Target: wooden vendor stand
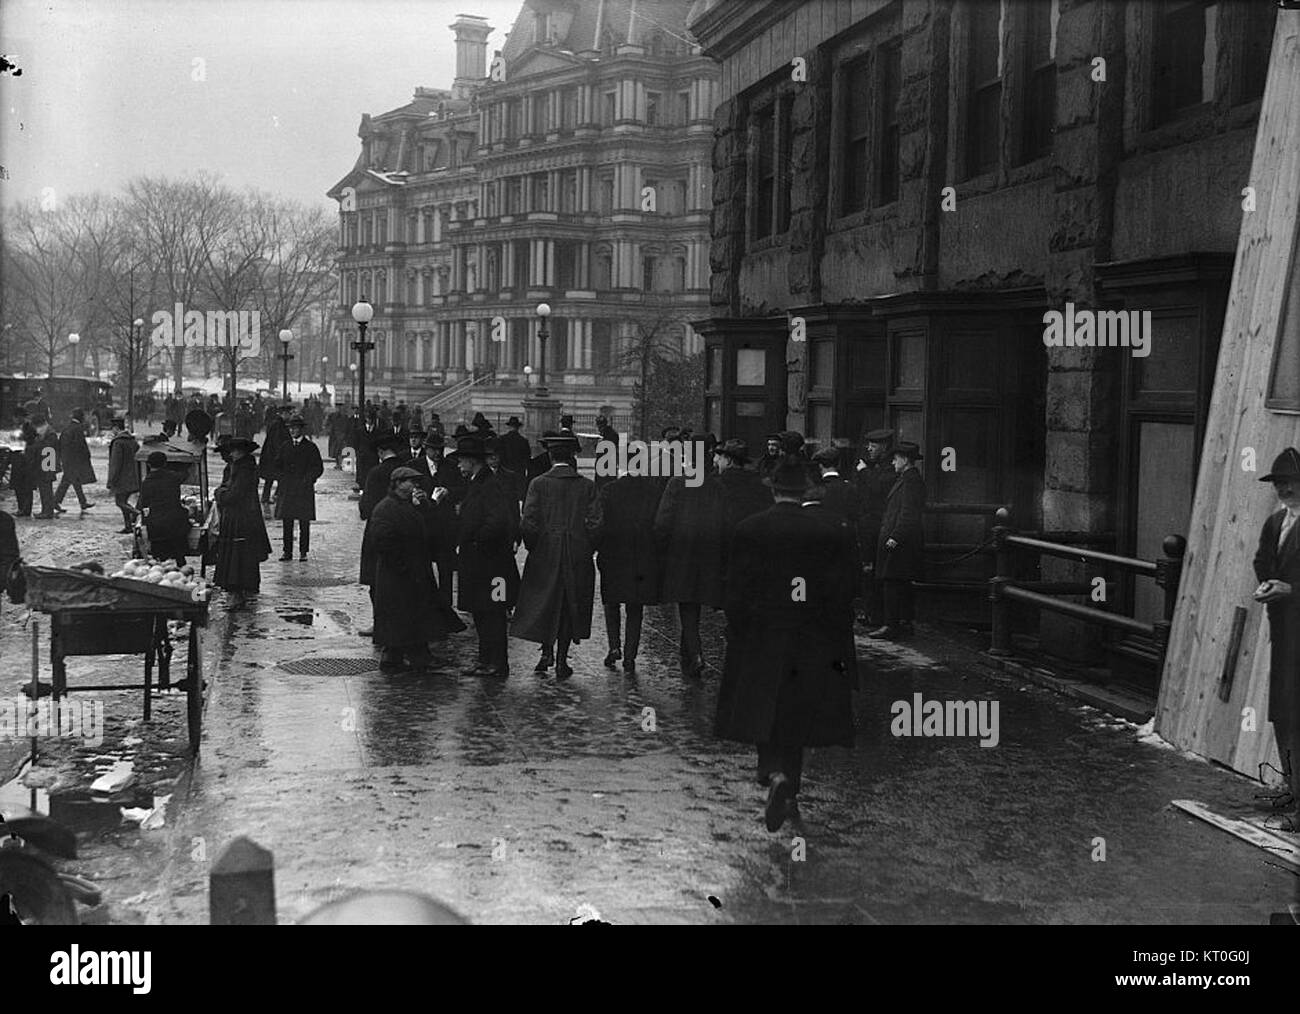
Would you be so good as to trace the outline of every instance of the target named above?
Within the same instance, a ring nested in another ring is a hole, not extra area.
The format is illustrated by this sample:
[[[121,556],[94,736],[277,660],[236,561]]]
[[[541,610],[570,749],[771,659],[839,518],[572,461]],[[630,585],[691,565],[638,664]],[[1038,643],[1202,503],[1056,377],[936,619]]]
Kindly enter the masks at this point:
[[[192,754],[197,754],[200,747],[203,693],[198,629],[207,625],[208,601],[194,601],[190,592],[130,579],[105,577],[81,571],[28,565],[25,569],[28,607],[51,616],[52,693],[54,701],[73,690],[144,690],[143,718],[150,721],[154,665],[158,668],[158,689],[170,688],[170,660],[174,649],[168,623],[173,620],[188,624],[186,674],[188,738]],[[65,660],[68,656],[144,654],[144,683],[68,687]]]

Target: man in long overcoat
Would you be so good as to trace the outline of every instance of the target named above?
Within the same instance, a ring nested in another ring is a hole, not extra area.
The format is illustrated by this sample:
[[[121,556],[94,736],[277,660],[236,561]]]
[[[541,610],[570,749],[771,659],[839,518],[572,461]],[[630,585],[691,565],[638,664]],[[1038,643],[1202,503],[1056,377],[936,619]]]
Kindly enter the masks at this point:
[[[135,511],[130,502],[130,497],[139,491],[141,484],[136,460],[139,444],[134,435],[126,429],[125,416],[115,416],[111,423],[113,434],[109,446],[109,467],[107,479],[107,488],[114,496],[114,502],[122,514],[123,527],[118,534],[131,534]]]
[[[1282,507],[1264,522],[1253,567],[1260,584],[1253,597],[1266,604],[1271,641],[1268,716],[1273,725],[1283,772],[1288,776],[1290,798],[1282,797],[1275,801],[1278,809],[1289,807],[1290,812],[1282,814],[1281,829],[1293,832],[1300,830],[1300,451],[1288,447],[1274,461],[1272,470],[1259,481],[1271,482]]]
[[[395,433],[384,433],[377,437],[373,443],[378,460],[363,478],[363,489],[359,504],[359,515],[364,521],[369,518],[375,506],[386,496],[390,486],[390,478],[393,470],[404,463],[400,455],[404,443]]]
[[[747,517],[768,509],[772,504],[771,492],[757,471],[749,469],[749,450],[746,440],[730,439],[718,446],[714,453],[714,463],[723,492],[725,523],[723,538],[723,572],[725,573],[730,540],[738,524]]]
[[[465,480],[456,465],[444,457],[446,438],[440,433],[426,433],[421,455],[409,464],[425,477],[422,486],[426,494],[432,495],[439,486],[449,492],[435,501],[431,499],[422,507],[431,533],[431,553],[437,572],[437,582],[439,594],[447,605],[452,605],[453,577],[456,567],[459,538],[459,522],[457,510],[467,488]]]
[[[602,522],[597,559],[608,646],[604,664],[611,669],[621,658],[624,672],[633,676],[641,637],[644,606],[660,602],[661,562],[653,531],[654,521],[663,487],[661,480],[655,477],[623,474],[600,488]],[[620,612],[626,610],[626,633],[622,637]]]
[[[258,473],[265,482],[261,499],[262,503],[271,503],[272,487],[279,478],[279,452],[290,439],[286,421],[291,412],[290,406],[282,405],[275,409],[275,417],[268,424]]]
[[[507,494],[486,464],[486,450],[480,437],[469,435],[458,439],[454,459],[468,485],[458,510],[460,529],[457,600],[459,608],[472,614],[479,642],[479,662],[466,675],[508,677],[507,612],[516,605],[520,584],[513,546],[514,540]]]
[[[443,639],[448,633],[463,631],[466,627],[454,611],[439,598],[427,556],[421,551],[427,534],[417,501],[424,496],[419,487],[421,473],[402,465],[391,472],[391,491],[375,508],[368,523],[369,542],[363,568],[370,564],[374,610],[374,643],[381,648],[381,671],[401,671],[404,657],[414,675],[424,675],[430,660],[429,642]]]
[[[667,484],[655,517],[654,532],[664,565],[661,593],[663,603],[677,603],[681,630],[679,652],[682,673],[689,678],[701,677],[705,668],[700,631],[702,606],[720,608],[724,605],[723,591],[726,520],[723,486],[716,475],[706,474],[698,486],[687,485],[685,476],[673,476]],[[702,455],[702,441],[686,445],[691,454]],[[696,462],[703,468],[702,457],[696,457]]]
[[[786,461],[767,480],[776,501],[772,507],[739,523],[730,549],[727,582],[727,651],[715,722],[716,736],[758,746],[758,783],[770,786],[766,815],[767,829],[776,832],[788,817],[801,784],[804,747],[854,744],[851,693],[856,681],[856,660],[851,656],[853,591],[856,578],[836,526],[800,507],[808,479],[805,465]]]
[[[84,432],[84,409],[76,408],[71,411],[71,420],[59,436],[59,456],[62,464],[63,474],[54,497],[56,511],[62,511],[61,505],[70,485],[75,492],[82,512],[95,506],[88,501],[82,486],[98,482]]]
[[[522,424],[517,416],[510,416],[506,423],[507,432],[498,439],[498,450],[502,466],[509,471],[514,472],[526,479],[531,456],[531,448],[528,439],[520,432]]]
[[[882,587],[875,572],[877,561],[876,552],[886,499],[897,477],[891,462],[895,434],[892,429],[882,428],[866,432],[865,438],[865,454],[856,471],[854,479],[858,497],[857,532],[863,565],[863,576],[861,587],[865,617],[871,630],[883,624]]]
[[[916,443],[902,441],[896,447],[892,459],[896,477],[886,500],[876,551],[876,574],[882,585],[884,625],[870,632],[872,638],[899,639],[911,633],[914,610],[912,582],[923,575],[924,541],[922,520],[927,488],[915,464],[922,456]]]
[[[55,518],[56,507],[54,503],[54,478],[61,469],[58,435],[53,429],[47,416],[35,413],[31,416],[34,440],[27,443],[26,454],[27,473],[40,496],[41,512],[34,517],[42,519]]]
[[[279,478],[279,491],[276,501],[275,516],[282,521],[283,561],[293,560],[294,521],[298,522],[300,560],[306,561],[310,547],[310,524],[315,518],[314,484],[324,472],[322,457],[314,441],[305,436],[306,425],[303,416],[294,415],[288,422],[290,440],[280,447],[276,468]]]
[[[528,553],[511,631],[513,636],[547,645],[554,643],[557,680],[573,675],[567,656],[571,644],[590,638],[595,579],[593,556],[601,525],[601,506],[594,483],[576,472],[577,437],[564,435],[548,440],[547,448],[555,464],[529,486],[519,527]]]

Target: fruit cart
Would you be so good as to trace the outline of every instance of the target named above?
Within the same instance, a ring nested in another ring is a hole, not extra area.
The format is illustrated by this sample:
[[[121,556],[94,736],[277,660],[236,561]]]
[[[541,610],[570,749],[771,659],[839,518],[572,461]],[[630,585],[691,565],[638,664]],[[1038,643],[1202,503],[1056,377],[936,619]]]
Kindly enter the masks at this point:
[[[187,624],[188,647],[185,679],[175,686],[186,691],[188,736],[191,752],[197,754],[200,744],[203,691],[199,630],[207,625],[208,605],[205,592],[128,578],[106,577],[88,571],[41,566],[25,566],[26,605],[51,617],[52,694],[55,702],[69,691],[144,690],[143,718],[150,720],[156,664],[159,690],[170,688],[170,661],[173,651],[171,623]],[[68,656],[144,654],[144,683],[68,687],[65,660]]]
[[[187,487],[192,491],[182,496],[182,501],[190,516],[190,527],[187,555],[200,557],[200,574],[204,570],[208,536],[206,522],[211,504],[209,487],[206,442],[186,442],[177,436],[168,441],[142,444],[136,455],[136,464],[141,484],[147,473],[147,458],[154,452],[164,453],[168,460],[168,468],[183,472],[183,488]],[[149,539],[144,517],[137,514],[133,527],[133,556],[141,559],[150,556]]]

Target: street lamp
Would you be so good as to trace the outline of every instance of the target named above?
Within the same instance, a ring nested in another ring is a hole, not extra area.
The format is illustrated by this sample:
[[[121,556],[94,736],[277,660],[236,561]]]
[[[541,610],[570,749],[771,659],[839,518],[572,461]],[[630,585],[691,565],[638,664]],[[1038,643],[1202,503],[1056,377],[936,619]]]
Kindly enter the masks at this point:
[[[358,403],[364,413],[365,407],[365,357],[367,352],[375,349],[375,343],[366,340],[366,327],[373,318],[374,308],[364,296],[351,307],[351,315],[358,326],[359,336],[358,340],[352,343],[352,348],[359,353],[359,369],[357,373],[359,380]]]
[[[77,347],[80,341],[80,335],[74,332],[69,334],[67,339],[71,349],[72,368],[70,372],[75,376],[77,373],[77,357],[76,355]]]
[[[134,407],[133,390],[135,367],[135,357],[139,342],[139,330],[144,324],[143,318],[136,318],[132,323],[132,328],[128,344],[128,370],[126,394],[127,400],[124,413],[128,420],[128,425],[133,425],[134,419],[133,415]]]
[[[293,337],[292,331],[288,329],[283,329],[279,331],[278,337],[282,347],[282,351],[278,356],[283,365],[283,390],[282,397],[284,401],[288,402],[287,384],[288,362],[295,358],[288,350]]]
[[[322,395],[328,395],[328,390],[326,382],[326,373],[329,360],[328,356],[322,356],[320,361],[321,363],[321,385]]]
[[[356,402],[356,391],[357,369],[357,364],[352,362],[349,366],[351,377],[350,403],[355,406]]]
[[[546,368],[547,360],[546,343],[549,337],[547,322],[551,312],[549,304],[543,302],[538,305],[535,312],[539,319],[538,337],[540,344],[540,379],[538,393],[538,397],[545,399],[548,395],[546,380]]]

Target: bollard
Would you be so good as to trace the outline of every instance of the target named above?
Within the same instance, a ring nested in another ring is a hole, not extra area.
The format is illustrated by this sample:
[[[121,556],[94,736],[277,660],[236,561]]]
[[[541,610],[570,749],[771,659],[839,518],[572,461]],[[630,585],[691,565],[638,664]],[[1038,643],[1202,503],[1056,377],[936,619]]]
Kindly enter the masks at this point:
[[[231,843],[214,864],[210,877],[210,925],[276,925],[273,854],[242,835]]]
[[[1154,624],[1154,637],[1158,653],[1158,674],[1163,671],[1178,594],[1184,555],[1186,551],[1186,539],[1180,536],[1172,534],[1163,539],[1162,546],[1164,557],[1156,562],[1157,569],[1155,581],[1164,590],[1164,602],[1163,619]]]
[[[998,523],[993,527],[994,543],[996,556],[995,575],[989,582],[989,598],[992,603],[992,638],[990,654],[997,656],[1011,656],[1010,604],[1001,589],[1011,581],[1011,549],[1006,540],[1014,531],[1009,525],[1010,513],[1006,507],[999,509],[995,514]]]

